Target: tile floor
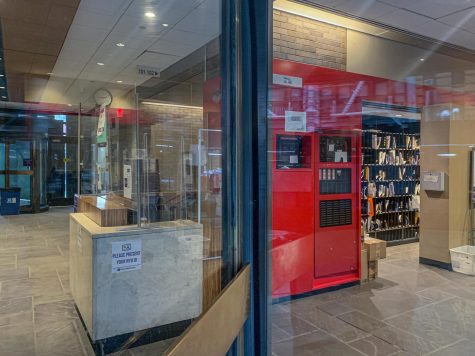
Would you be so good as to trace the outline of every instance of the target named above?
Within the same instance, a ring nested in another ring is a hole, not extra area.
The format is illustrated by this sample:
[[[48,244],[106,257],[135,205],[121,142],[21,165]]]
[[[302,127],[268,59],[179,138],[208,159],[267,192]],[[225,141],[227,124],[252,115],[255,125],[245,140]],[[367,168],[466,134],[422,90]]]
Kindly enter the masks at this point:
[[[470,277],[418,264],[418,244],[389,247],[387,259],[381,261],[379,267],[380,277],[370,283],[275,305],[272,311],[272,352],[274,356],[301,355],[457,355],[475,355],[475,279]],[[75,310],[69,289],[68,242],[68,218],[69,208],[54,208],[44,214],[0,217],[0,356],[41,356],[45,355],[89,356],[93,353]],[[159,355],[171,342],[163,342],[120,352],[113,355],[136,356]]]
[[[72,212],[72,208],[52,208],[46,213],[5,217],[0,217],[0,356],[89,356],[94,354],[75,309],[69,289],[69,225],[68,214]],[[159,355],[169,346],[170,342],[162,342],[132,349],[114,354],[114,356],[138,356]]]
[[[306,355],[326,355],[330,356],[347,355],[421,355],[454,356],[475,355],[475,278],[418,264],[418,243],[388,248],[387,258],[379,263],[379,278],[367,284],[278,304],[273,306],[272,351],[273,356]]]

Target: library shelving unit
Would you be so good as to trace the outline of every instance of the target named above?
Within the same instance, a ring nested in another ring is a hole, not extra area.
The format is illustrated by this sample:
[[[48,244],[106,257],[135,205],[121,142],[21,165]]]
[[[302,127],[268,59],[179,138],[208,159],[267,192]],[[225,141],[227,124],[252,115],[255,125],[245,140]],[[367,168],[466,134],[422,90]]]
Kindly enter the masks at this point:
[[[419,237],[420,173],[419,161],[420,157],[419,147],[420,141],[420,133],[403,133],[370,129],[362,131],[362,165],[361,178],[362,224],[365,232],[372,237],[387,241],[388,245],[393,245],[418,241]]]

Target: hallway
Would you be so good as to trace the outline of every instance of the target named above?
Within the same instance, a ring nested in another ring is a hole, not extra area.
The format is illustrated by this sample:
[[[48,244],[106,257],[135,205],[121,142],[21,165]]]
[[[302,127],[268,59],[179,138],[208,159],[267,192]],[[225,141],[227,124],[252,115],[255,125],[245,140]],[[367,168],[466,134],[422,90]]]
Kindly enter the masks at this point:
[[[388,257],[379,263],[379,278],[371,283],[274,305],[272,318],[273,356],[293,355],[455,355],[460,356],[473,354],[475,334],[475,279],[459,274],[418,264],[418,243],[388,248]],[[74,307],[69,289],[68,237],[69,233],[68,216],[71,208],[55,208],[44,214],[0,217],[0,355],[46,355],[93,355],[92,350]],[[116,353],[125,356],[156,355],[165,350],[170,341]]]
[[[471,277],[449,271],[418,264],[418,244],[407,244],[388,248],[388,257],[379,263],[379,278],[367,284],[353,287],[283,303],[273,306],[272,348],[274,356],[295,355],[326,355],[330,356],[343,355],[422,355],[453,356],[474,355],[475,345],[475,280]]]
[[[48,212],[40,214],[0,217],[0,356],[54,356],[58,355],[73,356],[86,356],[93,355],[92,349],[76,312],[69,288],[69,222],[68,215],[73,208],[51,208]],[[116,353],[116,355],[135,356],[158,355],[169,346],[170,340]]]

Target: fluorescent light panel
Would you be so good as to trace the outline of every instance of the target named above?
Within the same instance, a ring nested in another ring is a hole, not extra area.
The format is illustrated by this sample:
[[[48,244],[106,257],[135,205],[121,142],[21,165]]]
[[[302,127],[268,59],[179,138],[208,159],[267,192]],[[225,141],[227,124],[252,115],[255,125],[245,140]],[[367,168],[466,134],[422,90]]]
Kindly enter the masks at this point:
[[[142,104],[147,105],[163,106],[172,107],[188,108],[193,109],[203,109],[203,107],[199,106],[183,105],[175,104],[171,104],[155,102],[144,101]]]

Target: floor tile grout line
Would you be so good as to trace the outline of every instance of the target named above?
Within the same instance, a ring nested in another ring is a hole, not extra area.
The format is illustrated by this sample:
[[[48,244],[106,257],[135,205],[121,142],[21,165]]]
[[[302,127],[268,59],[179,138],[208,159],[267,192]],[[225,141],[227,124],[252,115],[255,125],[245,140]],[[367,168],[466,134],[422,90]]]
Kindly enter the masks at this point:
[[[424,356],[434,354],[436,352],[440,351],[444,349],[455,345],[461,342],[464,338],[462,338],[458,340],[457,341],[447,345],[441,347],[435,350],[431,351],[428,353],[424,354]]]

